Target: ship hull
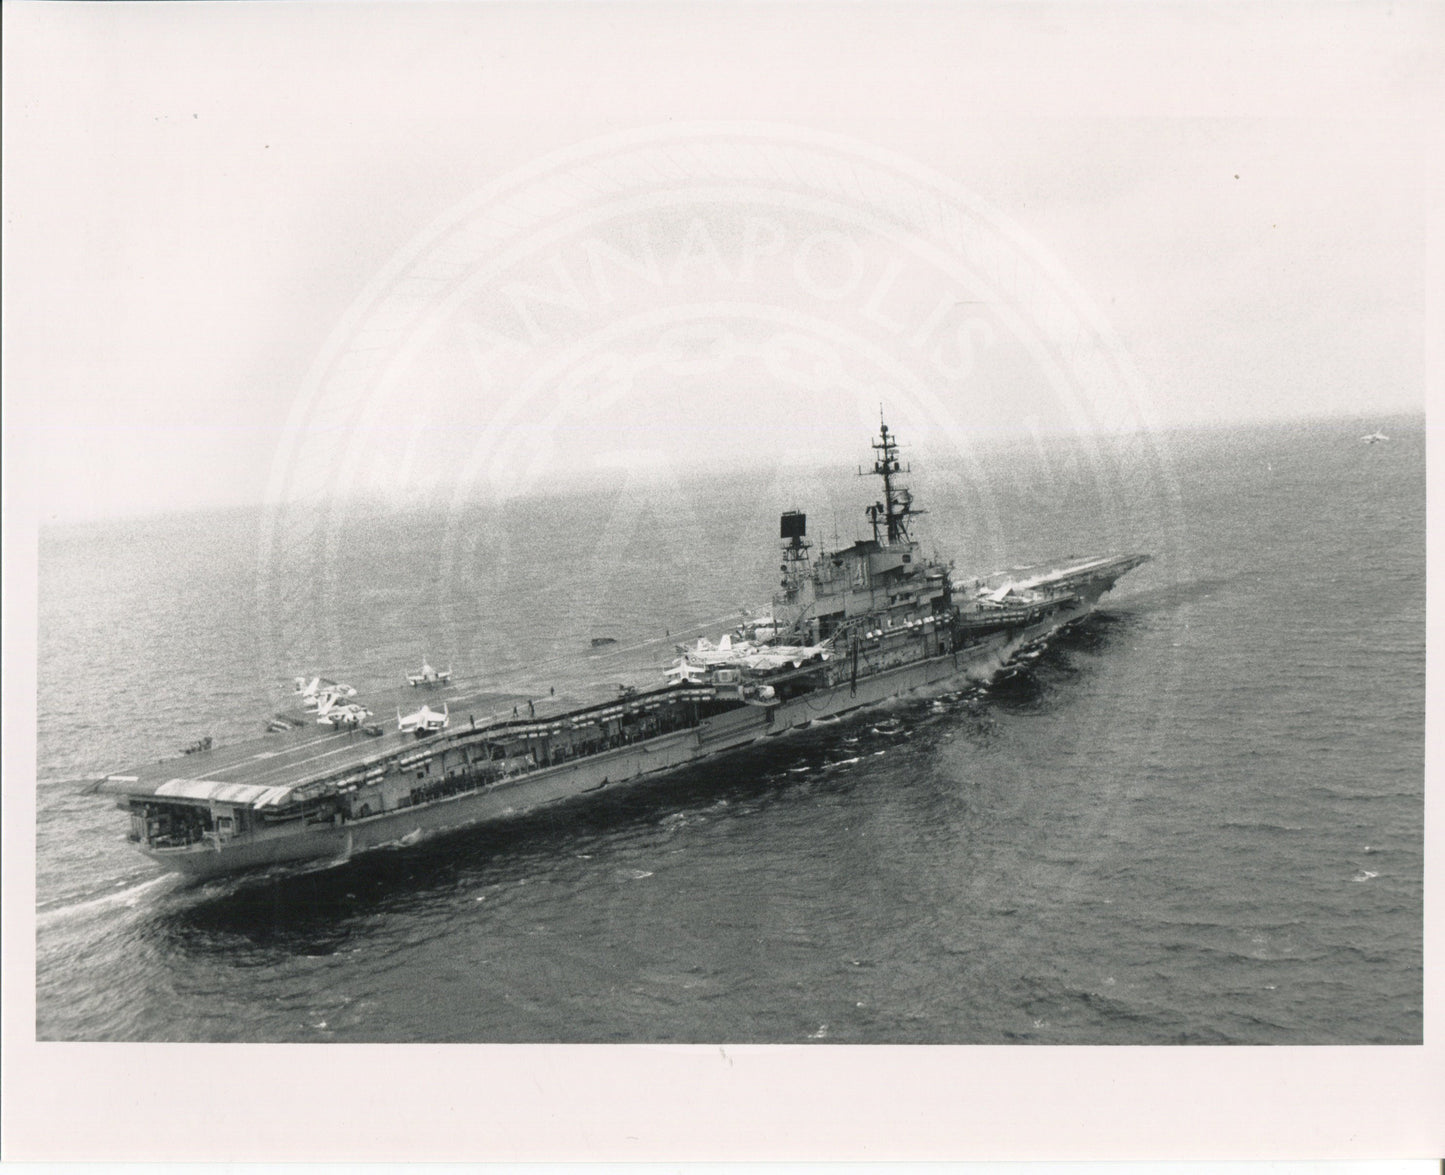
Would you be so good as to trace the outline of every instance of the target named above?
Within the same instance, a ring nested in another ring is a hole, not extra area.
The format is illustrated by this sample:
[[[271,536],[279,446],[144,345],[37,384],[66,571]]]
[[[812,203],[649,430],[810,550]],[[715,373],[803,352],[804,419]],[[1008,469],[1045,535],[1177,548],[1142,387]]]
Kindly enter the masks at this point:
[[[344,859],[382,847],[404,847],[446,832],[511,819],[557,804],[586,798],[644,778],[658,777],[705,759],[835,716],[917,692],[942,691],[965,682],[987,680],[1018,650],[1085,616],[1108,585],[1100,584],[1098,590],[1084,592],[1077,602],[1032,625],[996,632],[952,653],[915,661],[769,706],[744,706],[705,720],[701,725],[552,767],[538,769],[474,791],[339,824],[321,824],[178,849],[142,847],[141,851],[166,867],[199,878],[287,864]]]

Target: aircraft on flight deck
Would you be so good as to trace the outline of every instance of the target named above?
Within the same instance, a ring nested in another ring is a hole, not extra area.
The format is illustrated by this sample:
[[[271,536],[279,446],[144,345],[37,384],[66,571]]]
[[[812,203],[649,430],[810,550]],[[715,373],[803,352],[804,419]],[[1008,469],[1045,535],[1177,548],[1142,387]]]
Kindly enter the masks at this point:
[[[303,677],[296,677],[294,692],[301,697],[304,706],[308,708],[320,704],[321,699],[329,695],[333,698],[354,697],[357,692],[355,688],[347,684],[319,677],[313,677],[309,682]]]
[[[667,679],[674,682],[705,683],[707,679],[705,667],[690,663],[684,658],[664,673]]]
[[[449,683],[452,672],[450,668],[442,671],[435,670],[430,664],[424,661],[420,672],[406,675],[409,683],[413,687],[436,685]]]
[[[778,669],[790,666],[796,668],[814,657],[820,657],[825,660],[831,657],[831,649],[825,645],[817,646],[766,646],[760,650],[745,657],[743,662],[748,668],[765,671]]]
[[[829,642],[813,646],[792,646],[760,645],[744,640],[734,643],[729,635],[724,635],[715,647],[704,638],[700,638],[695,646],[676,646],[682,657],[682,662],[695,667],[706,667],[718,665],[744,665],[754,669],[771,670],[790,665],[796,667],[815,657],[829,658],[832,654]]]
[[[445,703],[442,712],[433,711],[426,703],[418,710],[406,716],[397,711],[398,728],[402,733],[411,732],[419,736],[444,729],[449,723],[449,713]]]
[[[741,640],[735,645],[730,635],[724,634],[715,646],[703,636],[692,646],[678,644],[674,646],[687,662],[695,666],[706,666],[736,662],[741,656],[755,647],[752,642]]]
[[[317,723],[329,725],[335,728],[350,727],[357,727],[367,718],[371,716],[372,711],[356,703],[336,704],[334,701],[318,712]]]

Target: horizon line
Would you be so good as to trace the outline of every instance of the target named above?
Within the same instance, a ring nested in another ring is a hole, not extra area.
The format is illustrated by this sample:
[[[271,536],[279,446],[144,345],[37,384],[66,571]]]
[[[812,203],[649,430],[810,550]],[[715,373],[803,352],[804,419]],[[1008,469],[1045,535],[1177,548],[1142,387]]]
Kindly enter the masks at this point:
[[[59,513],[35,519],[38,530],[91,524],[155,521],[252,512],[265,509],[332,508],[339,506],[393,507],[396,513],[431,508],[452,494],[446,483],[403,491],[408,497],[399,507],[380,490],[274,500],[260,498],[186,506],[122,508],[107,512]],[[1166,435],[1232,431],[1248,428],[1337,424],[1365,421],[1424,420],[1427,414],[1424,407],[1371,413],[1329,413],[1269,415],[1242,418],[1185,420],[1159,425],[1083,432],[1040,428],[1036,433],[1019,429],[1000,430],[980,429],[976,434],[982,449],[992,451],[1032,441],[1061,442],[1087,437],[1109,439],[1151,434]],[[546,500],[625,483],[628,473],[621,467],[595,466],[559,475],[544,488],[511,495],[480,492],[486,487],[476,484],[459,504],[483,506]],[[744,457],[730,464],[679,468],[679,480],[684,484],[699,484],[758,469],[768,462]],[[850,464],[820,453],[793,463],[794,470],[844,469]],[[951,446],[925,444],[918,451],[932,459],[956,449]]]

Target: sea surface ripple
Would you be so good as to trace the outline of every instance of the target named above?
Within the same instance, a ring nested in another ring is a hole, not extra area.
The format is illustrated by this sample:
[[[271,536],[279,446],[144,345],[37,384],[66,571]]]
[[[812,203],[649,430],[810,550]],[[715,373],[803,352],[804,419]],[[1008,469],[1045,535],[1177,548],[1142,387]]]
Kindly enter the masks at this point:
[[[161,872],[124,843],[125,815],[73,782],[172,752],[199,737],[249,738],[284,700],[289,673],[324,672],[372,689],[426,657],[476,681],[543,692],[669,661],[673,644],[767,597],[778,496],[767,482],[688,485],[655,494],[559,496],[454,514],[440,530],[405,512],[359,512],[316,528],[285,519],[287,541],[321,535],[307,561],[279,554],[275,518],[254,510],[53,527],[41,532],[36,1034],[45,1040],[1404,1044],[1421,1041],[1425,574],[1424,420],[1391,421],[1391,444],[1361,446],[1352,421],[1172,434],[1167,475],[1118,456],[1102,510],[1098,466],[1025,451],[991,482],[986,533],[967,478],[917,475],[932,540],[975,571],[1093,548],[1154,551],[1093,616],[988,686],[902,701],[597,800],[343,863],[192,885]],[[818,485],[814,518],[851,517],[857,484]],[[1131,492],[1165,504],[1133,512]]]

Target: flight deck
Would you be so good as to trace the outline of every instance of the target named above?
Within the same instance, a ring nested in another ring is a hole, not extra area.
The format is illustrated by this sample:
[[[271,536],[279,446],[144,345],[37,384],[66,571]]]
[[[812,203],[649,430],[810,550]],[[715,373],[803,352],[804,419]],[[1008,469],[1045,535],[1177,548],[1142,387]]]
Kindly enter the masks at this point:
[[[319,722],[315,711],[297,707],[275,714],[269,732],[240,743],[191,751],[108,775],[94,784],[95,790],[133,795],[148,793],[179,780],[229,785],[259,794],[270,789],[292,790],[303,783],[363,768],[396,755],[421,742],[476,729],[544,723],[619,698],[618,686],[594,686],[559,695],[534,696],[449,686],[402,687],[350,699],[365,704],[373,715],[359,726],[335,727]],[[450,721],[445,730],[422,735],[398,730],[397,713],[408,714],[424,704],[439,711],[444,705]]]

